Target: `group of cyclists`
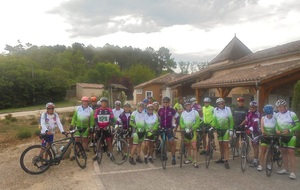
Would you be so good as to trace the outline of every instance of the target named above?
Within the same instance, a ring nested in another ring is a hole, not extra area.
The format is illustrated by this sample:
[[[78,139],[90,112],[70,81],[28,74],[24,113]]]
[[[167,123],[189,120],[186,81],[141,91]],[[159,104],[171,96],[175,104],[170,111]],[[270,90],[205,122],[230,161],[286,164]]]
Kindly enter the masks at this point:
[[[129,102],[125,102],[122,108],[121,103],[118,99],[114,104],[114,108],[109,108],[108,102],[108,98],[102,97],[98,102],[96,97],[89,98],[85,96],[81,98],[82,105],[77,107],[71,121],[71,128],[82,129],[82,133],[76,132],[75,136],[77,141],[82,140],[83,147],[88,151],[89,149],[88,140],[90,135],[96,134],[96,139],[99,138],[99,128],[103,129],[103,134],[107,144],[108,152],[108,156],[113,159],[112,151],[113,129],[121,126],[124,130],[128,131],[125,138],[128,140],[130,150],[129,153],[129,163],[133,165],[137,163],[153,163],[155,159],[155,149],[159,135],[158,133],[159,129],[166,129],[166,137],[170,148],[172,165],[176,165],[176,146],[175,139],[178,132],[181,134],[181,139],[185,143],[187,151],[187,158],[184,163],[191,164],[196,168],[198,168],[197,158],[198,154],[197,149],[197,132],[199,128],[202,132],[202,150],[198,153],[202,155],[206,154],[207,138],[208,129],[212,127],[217,131],[217,138],[219,145],[221,156],[215,163],[224,164],[225,168],[229,170],[229,142],[235,131],[246,131],[245,135],[249,135],[252,139],[258,136],[262,136],[261,141],[252,141],[253,152],[254,158],[250,166],[257,167],[258,172],[262,170],[270,135],[276,135],[281,136],[281,150],[283,158],[283,169],[277,172],[279,174],[288,174],[291,179],[296,179],[295,170],[296,166],[295,155],[296,138],[295,132],[300,129],[299,119],[294,112],[288,110],[286,100],[280,99],[275,103],[278,111],[276,114],[272,105],[267,105],[263,107],[264,117],[257,110],[258,105],[256,101],[251,101],[248,109],[244,104],[245,101],[243,97],[237,98],[238,105],[232,110],[226,105],[223,97],[216,100],[216,107],[211,106],[211,99],[207,97],[203,99],[204,104],[202,108],[197,102],[196,98],[190,98],[188,101],[183,98],[179,98],[175,105],[171,106],[169,97],[162,97],[162,106],[150,97],[137,104],[137,108],[133,111]],[[57,125],[62,133],[64,132],[58,116],[54,111],[54,104],[50,102],[46,104],[47,112],[43,113],[41,120],[42,132],[53,136],[48,141],[53,141],[54,129]],[[239,141],[237,140],[235,147],[237,151],[234,156],[239,156]],[[236,133],[237,139],[241,138],[243,134]],[[47,142],[44,140],[42,145],[46,146]],[[95,146],[95,142],[91,142],[90,146]]]

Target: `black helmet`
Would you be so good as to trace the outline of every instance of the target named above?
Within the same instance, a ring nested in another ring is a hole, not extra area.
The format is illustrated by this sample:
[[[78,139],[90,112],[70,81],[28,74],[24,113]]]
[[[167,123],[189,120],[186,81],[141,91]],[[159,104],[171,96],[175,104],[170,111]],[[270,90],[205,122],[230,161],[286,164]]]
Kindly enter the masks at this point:
[[[166,96],[166,97],[163,98],[163,102],[170,102],[170,98]]]

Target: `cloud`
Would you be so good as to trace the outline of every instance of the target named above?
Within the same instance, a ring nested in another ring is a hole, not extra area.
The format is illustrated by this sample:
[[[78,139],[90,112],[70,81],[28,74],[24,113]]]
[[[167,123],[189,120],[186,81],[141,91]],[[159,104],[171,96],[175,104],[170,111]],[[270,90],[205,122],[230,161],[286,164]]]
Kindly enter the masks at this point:
[[[142,0],[84,0],[75,0],[65,2],[51,11],[50,13],[58,14],[65,18],[66,22],[72,25],[70,31],[74,37],[81,36],[87,36],[94,37],[117,32],[142,33],[150,33],[157,32],[166,27],[170,27],[176,25],[191,25],[198,28],[205,28],[208,30],[215,27],[217,24],[224,23],[222,24],[239,22],[243,16],[249,16],[244,14],[238,16],[236,13],[241,14],[242,10],[255,10],[252,6],[257,6],[258,0],[213,0],[209,1],[205,0]]]

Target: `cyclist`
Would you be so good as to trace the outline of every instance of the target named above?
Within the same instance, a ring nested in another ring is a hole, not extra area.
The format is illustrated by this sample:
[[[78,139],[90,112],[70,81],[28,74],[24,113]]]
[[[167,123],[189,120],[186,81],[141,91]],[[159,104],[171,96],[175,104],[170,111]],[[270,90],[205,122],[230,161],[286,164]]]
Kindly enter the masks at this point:
[[[207,134],[208,130],[210,127],[212,123],[213,119],[213,115],[214,107],[210,105],[211,99],[209,97],[205,97],[203,101],[204,101],[204,106],[202,107],[203,119],[203,123],[204,123],[202,128],[203,134],[202,139],[203,137],[203,149],[200,153],[200,155],[202,155],[206,154],[206,147],[207,143],[206,138],[207,140]]]
[[[273,106],[271,105],[267,105],[265,106],[264,106],[263,110],[266,115],[261,118],[261,130],[263,137],[262,139],[261,137],[261,151],[260,155],[259,164],[257,168],[258,171],[261,171],[263,163],[265,163],[265,156],[267,149],[268,144],[269,146],[270,138],[267,137],[270,135],[275,135],[275,131],[276,121],[274,116],[273,115]],[[268,165],[267,167],[269,167]]]
[[[197,110],[195,111],[199,111],[198,112],[201,118],[202,116],[202,109],[201,105],[197,103],[197,99],[193,97],[194,98],[191,98],[189,102],[193,103],[192,104],[192,109]]]
[[[117,120],[116,125],[122,125],[122,128],[126,130],[127,130],[128,134],[127,132],[126,139],[128,140],[129,144],[129,150],[131,149],[132,145],[132,126],[130,124],[131,110],[131,106],[129,102],[125,102],[123,108],[124,108],[124,112],[122,112]]]
[[[148,99],[144,99],[143,101],[144,107],[144,112],[147,113],[147,105],[151,103],[150,102]]]
[[[47,146],[47,147],[53,142],[54,138],[55,129],[57,126],[62,134],[64,134],[65,133],[59,117],[57,113],[54,112],[55,105],[51,102],[48,102],[46,105],[46,112],[44,112],[42,113],[40,118],[41,130],[41,134],[46,134],[47,136],[47,138],[43,138],[42,141],[42,146]]]
[[[153,148],[155,140],[155,135],[158,129],[158,126],[159,124],[157,115],[153,113],[154,109],[154,107],[152,104],[148,104],[147,107],[147,114],[145,114],[145,129],[146,131],[144,149],[144,161],[147,165],[149,158],[149,162],[153,163],[153,157],[152,159],[153,153]]]
[[[213,122],[212,127],[213,125],[216,129],[218,134],[219,147],[220,145],[221,158],[215,162],[218,163],[225,163],[225,168],[229,170],[229,165],[228,161],[229,157],[229,148],[228,144],[229,140],[229,136],[232,136],[233,123],[234,124],[231,110],[229,107],[225,106],[225,100],[222,98],[218,98],[216,101],[217,106],[214,110],[213,118]]]
[[[90,103],[90,106],[94,111],[99,108],[99,105],[97,105],[97,97],[93,96],[90,98],[91,105]]]
[[[118,99],[116,102],[115,100],[115,108],[111,111],[113,111],[114,117],[115,123],[119,117],[122,112],[123,114],[124,109],[122,108],[121,107],[121,103]]]
[[[260,126],[259,127],[261,117],[259,111],[258,113],[257,107],[258,105],[256,101],[251,101],[250,104],[250,108],[246,115],[245,124],[245,129],[246,131],[250,131],[253,133],[251,134],[247,134],[252,136],[252,138],[258,136],[261,131]],[[258,165],[259,147],[259,141],[255,142],[251,141],[254,153],[254,157],[253,162],[249,164],[252,167],[257,167]]]
[[[153,102],[154,109],[154,113],[157,114],[159,109],[159,103],[156,101]]]
[[[133,139],[133,143],[130,154],[129,159],[130,164],[135,165],[137,161],[139,163],[143,163],[142,159],[140,158],[141,148],[142,142],[144,141],[145,131],[145,121],[144,117],[145,115],[144,108],[144,104],[143,102],[139,102],[137,106],[138,106],[137,110],[136,110],[131,114],[130,123],[133,129],[132,135]],[[134,155],[136,151],[137,153],[137,155],[136,162],[134,161]]]
[[[192,109],[191,104],[191,102],[187,102],[183,105],[185,106],[185,111],[181,113],[180,120],[180,127],[185,130],[184,135],[184,142],[185,142],[188,153],[188,160],[185,161],[185,164],[188,164],[193,163],[194,167],[196,168],[200,167],[197,164],[197,145],[196,147],[197,139],[197,131],[195,131],[199,128],[200,124],[200,117],[198,111]],[[191,147],[192,146],[193,151],[193,155],[192,157],[191,151]]]
[[[276,106],[278,110],[278,112],[275,116],[276,122],[276,133],[282,137],[281,140],[281,150],[283,161],[284,169],[276,172],[279,174],[287,174],[289,170],[290,172],[290,176],[289,174],[290,179],[296,179],[295,171],[296,167],[295,153],[296,139],[295,132],[300,129],[300,125],[299,120],[297,116],[294,112],[288,110],[286,101],[282,99],[280,99],[276,102]]]
[[[233,109],[234,128],[237,131],[244,131],[245,126],[245,122],[246,114],[247,114],[249,110],[248,108],[244,106],[244,98],[242,97],[238,97],[237,100],[237,107]],[[243,134],[239,133],[237,133],[236,136],[237,136],[236,140],[235,149],[236,149],[235,153],[237,154],[233,155],[237,157],[239,156],[239,138],[243,139]]]
[[[106,141],[108,149],[108,155],[112,161],[114,159],[112,155],[112,138],[111,129],[108,127],[111,126],[114,122],[114,116],[111,108],[108,107],[108,98],[104,97],[103,96],[100,100],[101,104],[101,107],[96,110],[94,116],[94,120],[96,124],[96,139],[99,139],[101,134],[99,128],[103,129],[103,134],[104,138]],[[97,156],[96,156],[92,159],[95,160],[97,159]]]
[[[88,106],[89,100],[90,99],[86,96],[81,97],[82,105],[77,107],[77,108],[72,118],[71,125],[71,129],[75,127],[77,128],[75,129],[79,129],[83,130],[82,135],[82,144],[85,150],[88,151],[88,139],[89,131],[91,131],[93,129],[94,125],[94,121],[93,116],[94,112],[92,108]],[[78,130],[74,135],[76,141],[80,142],[80,133]],[[72,161],[75,158],[71,158]]]
[[[170,105],[170,98],[168,97],[164,97],[163,100],[163,107],[159,109],[158,114],[158,115],[160,119],[160,128],[161,128],[167,129],[166,135],[171,148],[172,160],[172,165],[174,165],[176,164],[175,151],[175,146],[173,134],[173,119],[177,120],[176,121],[177,124],[178,122],[179,116],[175,109],[174,109],[168,105]]]

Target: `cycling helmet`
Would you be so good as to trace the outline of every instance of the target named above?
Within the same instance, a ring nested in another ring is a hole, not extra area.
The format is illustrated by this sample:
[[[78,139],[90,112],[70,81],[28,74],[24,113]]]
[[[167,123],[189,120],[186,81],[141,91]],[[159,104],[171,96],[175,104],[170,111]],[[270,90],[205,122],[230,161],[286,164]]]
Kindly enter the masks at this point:
[[[148,104],[147,107],[147,109],[152,108],[153,109],[154,108],[153,104]]]
[[[144,99],[143,102],[144,103],[146,104],[150,102],[149,101],[148,99]]]
[[[89,98],[87,96],[83,96],[81,99],[81,101],[89,101]]]
[[[271,105],[265,105],[263,109],[264,113],[267,114],[273,114],[273,106]]]
[[[189,140],[193,139],[194,135],[193,131],[191,129],[187,128],[186,130],[185,128],[185,135],[184,133],[185,138]]]
[[[223,102],[224,102],[226,101],[222,98],[218,98],[216,101],[216,104]]]
[[[121,103],[119,100],[118,100],[116,101],[115,102],[116,107],[118,104],[120,107]]]
[[[212,100],[208,97],[204,98],[203,102],[204,100],[204,103],[210,103],[211,101]]]
[[[282,106],[286,106],[287,104],[288,103],[284,100],[282,99],[278,99],[280,100],[277,100],[276,104],[275,102],[276,107]]]
[[[238,97],[237,100],[239,102],[244,102],[244,98],[242,97]]]
[[[46,109],[47,108],[51,106],[55,107],[54,103],[50,102],[49,101],[46,105]]]
[[[156,101],[152,103],[154,104],[152,105],[158,105],[160,104]]]
[[[170,102],[170,98],[166,96],[166,97],[163,98],[163,102]]]
[[[144,103],[142,102],[140,102],[136,105],[139,107],[144,107]]]
[[[194,98],[192,98],[188,101],[192,102],[192,103],[197,101],[197,99],[193,97]]]
[[[255,101],[251,101],[249,105],[251,106],[249,107],[257,107],[258,105],[259,104]]]
[[[193,104],[189,101],[188,101],[184,103],[184,106]]]
[[[93,102],[96,102],[97,101],[97,97],[93,96],[89,99]]]
[[[101,105],[100,99],[98,102],[97,100],[97,105]]]
[[[101,99],[100,97],[100,102],[105,101],[108,103],[108,98],[104,97],[102,97]]]
[[[129,102],[125,102],[124,105],[124,107],[131,107],[131,104]]]

